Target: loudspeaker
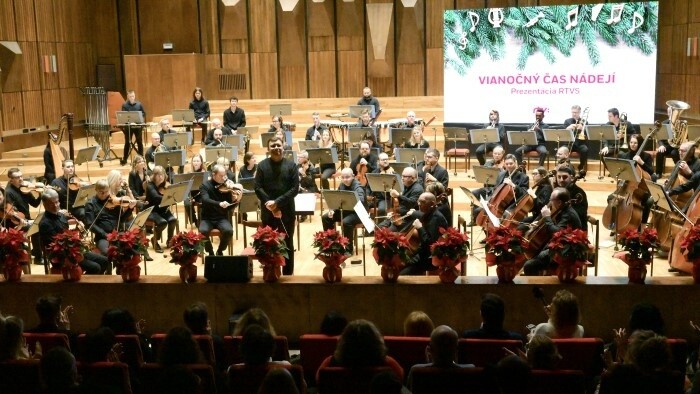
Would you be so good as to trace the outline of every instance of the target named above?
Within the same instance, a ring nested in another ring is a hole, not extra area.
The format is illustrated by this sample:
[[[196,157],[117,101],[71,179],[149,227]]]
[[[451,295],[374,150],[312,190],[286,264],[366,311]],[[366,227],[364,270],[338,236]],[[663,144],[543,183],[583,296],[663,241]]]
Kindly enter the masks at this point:
[[[0,41],[0,91],[7,92],[21,91],[22,64],[22,53],[21,49],[16,41]]]
[[[206,256],[204,264],[204,276],[209,282],[216,283],[242,283],[249,282],[253,274],[253,265],[251,260],[246,256]]]

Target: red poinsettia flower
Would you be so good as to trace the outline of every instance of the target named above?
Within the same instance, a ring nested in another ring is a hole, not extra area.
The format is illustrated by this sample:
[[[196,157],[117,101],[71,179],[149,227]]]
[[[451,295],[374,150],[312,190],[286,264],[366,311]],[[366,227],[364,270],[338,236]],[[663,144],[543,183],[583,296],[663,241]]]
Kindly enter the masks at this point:
[[[658,239],[656,230],[652,228],[645,228],[641,233],[634,229],[630,229],[622,233],[619,237],[619,243],[623,246],[623,250],[629,252],[630,258],[633,259],[646,260],[650,261],[653,253],[653,249],[658,247]]]
[[[378,264],[391,259],[395,256],[398,256],[402,262],[406,262],[412,253],[407,238],[402,234],[393,232],[388,228],[376,228],[374,234],[375,235],[374,240],[371,246],[376,250],[379,258]]]
[[[509,262],[514,262],[517,256],[523,256],[528,243],[522,236],[522,232],[513,228],[503,226],[499,226],[490,232],[486,239],[486,244],[487,258],[489,254],[495,257],[487,259],[487,264],[491,266]]]
[[[453,227],[449,227],[445,228],[440,228],[439,231],[441,235],[430,247],[431,255],[440,259],[447,258],[455,260],[467,256],[469,249],[469,244],[468,235]]]
[[[269,256],[278,255],[287,258],[289,257],[287,246],[285,242],[286,234],[285,234],[268,226],[259,227],[253,237],[254,240],[252,245],[255,251],[255,255],[258,256],[259,260],[263,261],[259,256]]]
[[[29,262],[28,246],[25,242],[25,232],[21,230],[10,228],[0,233],[0,256],[2,256],[0,263],[0,267],[12,268],[18,265],[27,265]]]
[[[567,227],[555,233],[552,237],[548,245],[549,252],[556,262],[561,263],[583,262],[587,260],[590,242],[585,231],[567,226]]]
[[[191,256],[195,256],[204,252],[204,247],[209,240],[205,235],[199,232],[191,230],[185,233],[179,233],[174,236],[170,242],[170,257],[172,257],[171,263],[179,264],[185,259]]]
[[[148,241],[141,229],[135,228],[131,230],[123,232],[114,231],[107,235],[107,239],[109,246],[107,254],[109,259],[113,262],[118,269],[123,265],[128,264],[137,264],[141,260],[137,258],[146,252]]]
[[[341,255],[345,254],[348,250],[349,241],[347,237],[342,236],[337,230],[333,229],[316,232],[313,237],[314,240],[312,246],[318,249],[318,253],[316,255],[316,259],[320,256],[326,256]]]
[[[52,265],[58,265],[62,264],[67,267],[76,266],[84,259],[84,255],[88,250],[81,238],[79,231],[75,230],[69,230],[57,234],[53,237],[53,241],[47,248],[47,257],[50,261]]]
[[[686,254],[686,258],[689,260],[697,260],[700,256],[700,224],[698,224],[692,227],[691,227],[686,236],[681,242],[681,251]]]

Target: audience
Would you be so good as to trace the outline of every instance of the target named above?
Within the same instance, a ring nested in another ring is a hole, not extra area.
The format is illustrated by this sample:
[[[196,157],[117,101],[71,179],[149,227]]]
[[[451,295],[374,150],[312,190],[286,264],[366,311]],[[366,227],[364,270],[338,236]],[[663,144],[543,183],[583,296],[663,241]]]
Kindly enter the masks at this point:
[[[369,394],[394,394],[409,393],[402,384],[402,382],[398,379],[394,373],[387,371],[383,371],[374,376],[370,384]]]
[[[469,329],[464,331],[462,335],[464,338],[481,339],[506,339],[523,340],[523,337],[519,333],[506,331],[503,327],[505,316],[505,304],[501,297],[492,293],[487,293],[482,296],[480,310],[482,322],[480,328],[476,329]]]
[[[100,327],[107,327],[111,329],[115,335],[136,335],[138,336],[144,360],[148,362],[155,360],[149,344],[149,338],[142,333],[142,326],[146,322],[142,319],[137,322],[128,310],[117,308],[113,308],[105,311],[102,316]]]
[[[533,369],[537,369],[552,370],[556,369],[561,356],[558,352],[556,345],[549,337],[542,335],[534,335],[528,344],[526,354],[526,359],[529,366]]]
[[[428,315],[421,311],[413,311],[408,315],[404,321],[404,336],[413,337],[429,337],[434,329],[434,324]]]
[[[10,316],[4,317],[0,314],[0,361],[17,360],[33,358],[28,351],[23,334],[24,330],[24,324],[22,318],[15,316]],[[37,359],[41,357],[41,348],[38,343],[34,355]]]
[[[259,389],[258,394],[299,394],[299,391],[291,374],[286,368],[273,368],[268,372]]]
[[[412,367],[409,373],[408,382],[409,389],[412,385],[412,374],[414,369],[426,367],[449,368],[473,368],[474,364],[457,364],[458,333],[450,327],[442,324],[433,330],[430,337],[430,342],[426,349],[426,355],[429,362],[425,364],[417,364]]]
[[[167,367],[175,365],[182,365],[206,363],[198,345],[192,336],[192,334],[186,327],[174,327],[168,331],[159,352],[158,362],[163,366]]]
[[[566,290],[560,290],[555,295],[550,305],[544,308],[549,316],[548,322],[542,323],[536,326],[531,335],[544,335],[553,338],[581,338],[584,334],[584,330],[583,326],[579,325],[580,319],[579,308],[577,298],[570,292]]]
[[[329,336],[336,336],[340,335],[348,323],[347,319],[339,312],[335,311],[329,311],[324,317],[321,323],[320,333]]]
[[[25,332],[32,333],[62,333],[68,336],[71,349],[77,349],[77,335],[70,331],[70,323],[68,315],[74,308],[70,305],[62,310],[62,301],[61,297],[53,296],[43,296],[36,300],[35,309],[39,319],[39,324],[33,328],[25,330]]]
[[[212,334],[210,322],[208,315],[208,310],[206,304],[202,302],[199,302],[192,304],[184,311],[183,316],[184,323],[193,335],[207,335],[211,336],[213,343],[214,353],[217,369],[222,372],[227,366],[225,362],[225,354],[223,338],[218,335]]]
[[[62,347],[57,347],[52,349],[41,359],[40,366],[42,379],[44,388],[43,393],[60,394],[78,393],[81,392],[78,382],[78,372],[75,358],[68,350]]]
[[[273,336],[261,326],[254,324],[247,328],[243,335],[240,349],[245,365],[256,366],[270,364],[277,364],[290,365],[289,361],[273,361],[272,358],[275,348],[275,342]]]
[[[109,361],[119,361],[118,354],[115,354],[115,350],[116,338],[114,333],[109,327],[101,327],[86,334],[85,342],[84,357],[85,362],[90,363]]]
[[[251,308],[243,314],[237,323],[233,331],[232,336],[242,336],[246,329],[251,325],[256,324],[262,327],[270,333],[274,337],[276,333],[267,314],[261,308]]]
[[[193,371],[182,365],[175,365],[164,368],[164,369],[157,383],[157,393],[178,394],[197,394],[201,393],[200,381],[201,380]]]
[[[495,374],[498,388],[501,394],[526,394],[532,391],[530,388],[532,379],[532,373],[531,369],[525,361],[520,357],[516,355],[511,355],[504,358],[497,364]]]
[[[628,327],[630,334],[638,330],[650,330],[659,335],[664,335],[664,320],[660,311],[654,304],[643,302],[633,306],[629,320]]]

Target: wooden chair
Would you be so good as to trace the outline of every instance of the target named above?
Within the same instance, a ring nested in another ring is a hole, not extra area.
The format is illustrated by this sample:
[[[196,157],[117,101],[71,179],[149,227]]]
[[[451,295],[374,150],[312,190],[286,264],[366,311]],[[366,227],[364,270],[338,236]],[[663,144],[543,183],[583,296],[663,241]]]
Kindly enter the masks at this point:
[[[457,176],[457,157],[464,157],[465,167],[465,174],[469,171],[471,167],[470,162],[470,149],[466,148],[451,148],[446,150],[444,154],[445,160],[445,167],[449,172],[449,164],[454,157],[454,175]]]
[[[529,171],[530,167],[530,159],[535,157],[538,161],[540,156],[538,151],[531,151],[524,154],[524,157],[526,161],[526,171]],[[546,159],[545,164],[546,162],[546,168],[549,169],[550,165],[550,156],[546,154]]]

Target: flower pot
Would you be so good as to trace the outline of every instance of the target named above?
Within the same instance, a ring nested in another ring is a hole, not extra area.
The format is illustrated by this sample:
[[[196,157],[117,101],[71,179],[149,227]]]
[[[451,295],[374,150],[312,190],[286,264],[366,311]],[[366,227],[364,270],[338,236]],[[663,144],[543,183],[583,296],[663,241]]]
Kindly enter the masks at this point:
[[[18,264],[9,264],[7,262],[3,270],[3,275],[7,282],[17,282],[21,280],[22,272],[22,265]]]
[[[121,275],[124,282],[129,283],[134,282],[138,282],[140,278],[141,267],[138,265],[132,265],[126,266],[126,265],[121,268]]]
[[[324,280],[328,283],[333,283],[340,282],[342,278],[342,268],[338,265],[331,264],[327,264],[323,269],[323,273],[322,273]]]
[[[281,266],[276,264],[263,264],[263,280],[268,283],[277,282],[282,275]]]
[[[453,267],[449,268],[445,267],[439,267],[438,270],[438,276],[441,282],[448,284],[453,284],[459,276],[459,271]]]
[[[196,282],[197,278],[197,266],[194,264],[181,264],[179,270],[179,275],[183,283],[191,283]]]
[[[575,282],[576,277],[577,279],[579,269],[575,263],[561,263],[557,269],[557,276],[560,282],[565,283],[570,283]]]
[[[644,284],[647,271],[646,264],[642,263],[637,264],[630,264],[628,268],[628,275],[629,283]]]
[[[78,265],[65,265],[61,267],[61,273],[65,282],[75,282],[80,281],[83,273],[82,268]]]
[[[401,268],[396,266],[392,264],[381,264],[381,275],[384,281],[388,283],[396,283],[400,274]]]
[[[507,264],[501,264],[496,267],[496,271],[499,283],[513,283],[514,279],[517,275],[519,271],[519,267],[515,264],[505,263]]]

